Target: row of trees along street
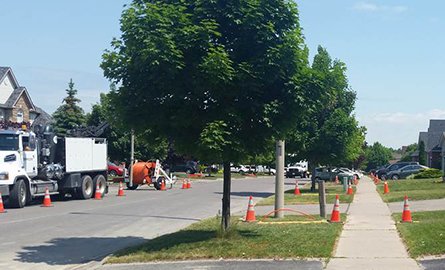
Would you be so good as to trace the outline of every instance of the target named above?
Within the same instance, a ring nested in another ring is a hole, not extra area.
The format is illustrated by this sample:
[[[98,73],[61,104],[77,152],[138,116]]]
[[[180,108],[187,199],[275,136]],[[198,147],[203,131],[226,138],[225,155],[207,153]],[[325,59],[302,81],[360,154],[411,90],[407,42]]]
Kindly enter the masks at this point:
[[[277,0],[241,1],[177,0],[161,1],[135,0],[121,14],[121,37],[112,40],[112,48],[104,53],[101,65],[105,75],[114,85],[108,94],[102,94],[100,104],[94,105],[91,113],[87,118],[88,125],[107,120],[112,126],[107,135],[110,142],[110,154],[118,158],[119,154],[128,152],[129,136],[123,136],[132,128],[142,143],[146,143],[150,153],[140,153],[144,159],[165,156],[167,147],[172,145],[176,152],[193,156],[204,162],[224,164],[224,178],[222,227],[225,231],[230,225],[230,163],[238,163],[248,160],[270,161],[273,157],[275,140],[286,140],[286,149],[292,154],[287,162],[306,159],[313,168],[319,164],[342,165],[352,165],[363,155],[365,128],[359,126],[353,114],[357,94],[350,88],[346,75],[346,65],[339,60],[333,60],[326,49],[320,46],[311,64],[300,25],[297,7],[293,1]]]

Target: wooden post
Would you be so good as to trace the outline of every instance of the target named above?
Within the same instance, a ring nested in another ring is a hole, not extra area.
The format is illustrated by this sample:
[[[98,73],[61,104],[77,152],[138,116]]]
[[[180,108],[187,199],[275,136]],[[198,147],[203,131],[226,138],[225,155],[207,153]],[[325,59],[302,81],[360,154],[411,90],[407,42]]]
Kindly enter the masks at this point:
[[[325,182],[322,180],[318,180],[319,197],[320,211],[320,215],[321,217],[326,219],[327,215],[326,214],[326,199],[325,186]]]
[[[284,208],[284,166],[285,158],[284,159],[285,152],[285,142],[282,140],[278,140],[276,143],[276,159],[275,192],[275,212],[275,218],[283,218],[285,214],[281,211],[276,211],[283,208]]]
[[[130,164],[129,171],[130,169],[130,174],[129,178],[130,186],[131,188],[133,185],[133,168],[132,168],[134,164],[134,140],[135,138],[134,131],[132,128],[131,133],[131,151]]]
[[[223,173],[223,188],[222,209],[222,219],[221,223],[222,229],[225,233],[230,226],[230,201],[231,185],[231,181],[230,162],[225,161],[223,165],[224,166]]]

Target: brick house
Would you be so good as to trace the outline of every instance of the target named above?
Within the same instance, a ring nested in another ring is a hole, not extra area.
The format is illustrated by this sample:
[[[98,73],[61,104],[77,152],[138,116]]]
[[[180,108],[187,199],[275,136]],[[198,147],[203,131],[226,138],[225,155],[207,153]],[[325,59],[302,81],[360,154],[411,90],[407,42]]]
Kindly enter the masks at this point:
[[[0,67],[0,121],[8,121],[21,123],[22,122],[28,122],[32,124],[42,123],[43,124],[47,123],[51,120],[51,116],[39,108],[35,106],[26,88],[20,85],[16,79],[10,67]]]
[[[423,154],[417,151],[412,155],[414,161],[419,161],[419,155],[423,155],[426,159],[426,166],[433,168],[442,169],[444,166],[443,162],[444,146],[443,138],[445,133],[445,120],[439,119],[430,120],[428,131],[419,133],[419,146],[422,141],[425,147]]]

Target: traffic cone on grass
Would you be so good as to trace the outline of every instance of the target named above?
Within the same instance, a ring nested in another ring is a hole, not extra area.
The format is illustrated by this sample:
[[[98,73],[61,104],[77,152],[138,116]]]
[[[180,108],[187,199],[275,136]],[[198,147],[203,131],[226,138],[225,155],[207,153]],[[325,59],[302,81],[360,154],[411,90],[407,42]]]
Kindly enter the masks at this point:
[[[187,186],[186,184],[188,190],[189,189],[191,188],[191,180],[188,179],[187,182]]]
[[[386,194],[390,192],[389,189],[387,181],[385,181],[384,184],[384,194]]]
[[[2,197],[1,192],[0,195],[0,213],[6,213],[5,209],[4,208]]]
[[[97,200],[101,200],[102,198],[102,192],[101,194],[100,188],[99,181],[97,181],[95,193],[95,195],[94,199]]]
[[[253,200],[252,196],[249,197],[248,207],[245,220],[247,222],[252,222],[256,221],[255,213],[254,209]]]
[[[124,193],[122,181],[120,181],[119,186],[119,188],[117,196],[125,196]]]
[[[187,189],[187,184],[185,179],[183,179],[182,185],[181,189]]]
[[[335,223],[341,222],[339,207],[339,195],[336,195],[336,199],[331,216],[330,222]]]
[[[298,180],[296,180],[295,186],[294,195],[301,195],[300,188],[299,190],[298,184]]]
[[[404,201],[404,207],[402,215],[402,222],[412,223],[411,211],[410,211],[408,202],[408,198],[405,194]]]
[[[353,189],[350,183],[348,186],[347,193],[347,195],[352,195],[353,193]]]
[[[40,206],[42,207],[51,207],[53,206],[51,202],[50,196],[48,188],[46,188],[45,193],[44,199],[43,201],[43,205]]]

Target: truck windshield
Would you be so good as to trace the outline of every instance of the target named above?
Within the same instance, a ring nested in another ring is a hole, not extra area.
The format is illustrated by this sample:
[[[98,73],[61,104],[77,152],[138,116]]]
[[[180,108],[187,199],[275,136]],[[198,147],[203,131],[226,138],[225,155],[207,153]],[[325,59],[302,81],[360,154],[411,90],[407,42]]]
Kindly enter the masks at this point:
[[[0,134],[0,151],[17,151],[19,148],[19,138],[17,135],[7,134]]]

